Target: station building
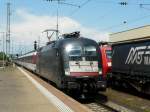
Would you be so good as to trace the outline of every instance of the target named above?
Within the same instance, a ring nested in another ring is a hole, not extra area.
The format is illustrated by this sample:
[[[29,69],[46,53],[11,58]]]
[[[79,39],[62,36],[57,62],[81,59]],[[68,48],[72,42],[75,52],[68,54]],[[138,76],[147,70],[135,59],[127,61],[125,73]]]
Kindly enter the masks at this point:
[[[141,40],[145,39],[150,38],[150,25],[145,25],[147,26],[137,27],[139,28],[130,29],[125,31],[114,33],[109,35],[109,41],[113,43],[120,42],[129,41],[140,40],[141,38]]]

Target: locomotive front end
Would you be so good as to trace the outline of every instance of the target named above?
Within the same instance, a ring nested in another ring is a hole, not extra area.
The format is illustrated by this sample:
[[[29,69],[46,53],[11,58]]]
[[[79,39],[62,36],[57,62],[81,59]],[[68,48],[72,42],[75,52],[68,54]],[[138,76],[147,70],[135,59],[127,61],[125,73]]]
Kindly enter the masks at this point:
[[[81,92],[85,92],[83,93],[90,92],[96,92],[99,90],[105,90],[106,88],[106,83],[102,75],[102,71],[101,62],[98,57],[100,56],[99,52],[97,52],[99,48],[95,41],[94,41],[87,39],[82,39],[82,42],[81,40],[69,42],[64,48],[63,54],[64,60],[64,67],[65,81],[65,85],[66,85],[68,89],[77,89]]]

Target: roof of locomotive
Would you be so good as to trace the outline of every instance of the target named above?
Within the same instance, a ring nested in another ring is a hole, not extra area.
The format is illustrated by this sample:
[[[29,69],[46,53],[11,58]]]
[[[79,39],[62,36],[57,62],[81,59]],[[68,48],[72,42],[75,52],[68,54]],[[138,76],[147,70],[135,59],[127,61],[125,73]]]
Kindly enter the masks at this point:
[[[77,46],[79,45],[83,46],[81,45],[85,46],[90,44],[91,45],[98,46],[97,42],[91,39],[85,38],[80,36],[80,32],[78,31],[70,33],[66,34],[68,33],[61,35],[59,39],[55,41],[51,41],[46,44],[48,45],[42,48],[44,49],[46,47],[60,48],[64,47],[68,44],[73,44]]]
[[[89,45],[89,44],[93,45],[98,46],[97,42],[91,39],[86,38],[82,37],[78,37],[80,38],[62,38],[55,42],[56,43],[56,47],[60,47],[65,46],[65,45],[70,43],[73,44],[77,44],[80,45],[78,44],[83,45]]]

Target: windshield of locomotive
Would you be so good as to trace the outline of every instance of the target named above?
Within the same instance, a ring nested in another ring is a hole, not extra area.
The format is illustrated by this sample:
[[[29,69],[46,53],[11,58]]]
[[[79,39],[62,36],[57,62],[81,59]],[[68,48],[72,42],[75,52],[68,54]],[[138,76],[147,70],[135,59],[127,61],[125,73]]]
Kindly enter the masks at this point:
[[[81,61],[82,59],[82,48],[83,47],[79,46],[68,45],[66,48],[67,53],[69,57],[69,60],[74,61]]]
[[[96,47],[94,46],[85,46],[84,48],[84,52],[85,60],[88,61],[96,61],[98,59],[97,56]]]
[[[84,46],[83,48],[80,46],[78,46],[68,45],[66,48],[67,53],[69,57],[69,60],[72,61],[96,61],[97,59],[96,47],[94,46]]]
[[[110,59],[112,58],[112,54],[111,50],[106,50],[107,58]]]

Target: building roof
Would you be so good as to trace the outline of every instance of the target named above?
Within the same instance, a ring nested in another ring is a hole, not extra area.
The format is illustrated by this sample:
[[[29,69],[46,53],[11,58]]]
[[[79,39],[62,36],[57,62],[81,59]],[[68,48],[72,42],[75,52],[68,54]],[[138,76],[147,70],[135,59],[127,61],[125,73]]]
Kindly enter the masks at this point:
[[[145,39],[150,38],[150,25],[145,25],[147,26],[137,27],[139,28],[130,29],[125,31],[114,33],[109,35],[110,42],[116,42],[129,41],[141,39]]]

